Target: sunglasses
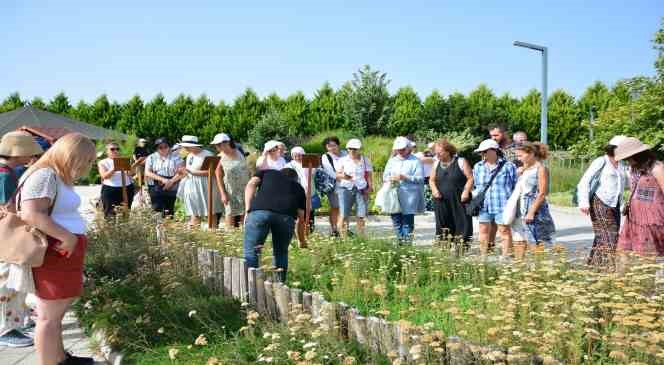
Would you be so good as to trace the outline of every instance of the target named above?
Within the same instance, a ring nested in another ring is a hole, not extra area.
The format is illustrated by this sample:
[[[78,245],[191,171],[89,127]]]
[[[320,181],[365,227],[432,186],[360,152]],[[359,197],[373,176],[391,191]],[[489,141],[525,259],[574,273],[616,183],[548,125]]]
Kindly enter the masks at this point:
[[[160,150],[165,149],[169,149],[169,146],[167,145],[162,145],[158,146],[159,151]]]
[[[111,151],[118,151],[121,149],[114,147],[108,149]]]
[[[360,149],[357,148],[346,148],[350,151],[356,151]]]

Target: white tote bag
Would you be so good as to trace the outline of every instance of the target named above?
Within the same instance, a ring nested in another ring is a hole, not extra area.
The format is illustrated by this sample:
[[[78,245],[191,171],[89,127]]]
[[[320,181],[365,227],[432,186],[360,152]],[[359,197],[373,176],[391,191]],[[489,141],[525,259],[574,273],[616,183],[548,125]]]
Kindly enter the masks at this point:
[[[375,203],[376,207],[378,207],[383,214],[395,214],[400,212],[400,206],[398,196],[398,188],[389,183],[383,185],[377,193]]]
[[[521,195],[522,188],[521,183],[517,183],[516,186],[506,204],[503,211],[503,224],[507,225],[511,225],[514,221],[517,216],[517,211],[519,207],[519,202]]]

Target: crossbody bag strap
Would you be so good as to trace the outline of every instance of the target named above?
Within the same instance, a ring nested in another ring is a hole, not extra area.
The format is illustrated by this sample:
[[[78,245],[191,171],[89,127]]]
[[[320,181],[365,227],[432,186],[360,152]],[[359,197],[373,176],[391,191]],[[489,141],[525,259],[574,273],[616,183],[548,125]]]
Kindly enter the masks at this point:
[[[17,208],[17,212],[20,212],[20,207],[21,203],[20,196],[20,190],[22,190],[23,186],[30,176],[27,176],[21,183],[17,188],[13,195],[12,196],[12,201],[15,197],[17,200],[16,199]],[[49,206],[48,212],[48,216],[51,216],[54,209],[55,205],[58,195],[58,187],[57,174],[55,177],[55,194],[53,200]]]
[[[327,158],[330,165],[335,173],[336,173],[336,168],[335,168],[333,160],[329,153],[327,153],[325,154]]]
[[[492,175],[487,185],[483,190],[482,194],[486,194],[486,193],[491,186],[495,179],[498,174],[506,162],[502,161],[498,166],[495,171]]]

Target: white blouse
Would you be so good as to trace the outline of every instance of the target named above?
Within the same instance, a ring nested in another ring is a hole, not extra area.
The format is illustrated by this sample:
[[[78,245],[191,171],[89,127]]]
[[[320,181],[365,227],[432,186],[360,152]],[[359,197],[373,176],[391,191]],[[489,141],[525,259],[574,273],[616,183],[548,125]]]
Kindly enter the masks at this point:
[[[107,186],[114,187],[123,187],[122,180],[122,173],[116,170],[110,178],[102,180],[102,184]],[[113,171],[114,167],[113,159],[107,158],[99,162],[100,165],[106,169],[106,171]],[[128,186],[132,184],[132,180],[130,176],[125,172],[125,182],[124,186]]]
[[[590,181],[595,174],[602,169],[599,179],[599,185],[595,195],[605,204],[610,207],[618,207],[622,195],[628,184],[629,173],[624,163],[619,162],[617,167],[614,167],[607,156],[603,156],[594,160],[584,174],[577,186],[578,200],[579,208],[589,208]]]

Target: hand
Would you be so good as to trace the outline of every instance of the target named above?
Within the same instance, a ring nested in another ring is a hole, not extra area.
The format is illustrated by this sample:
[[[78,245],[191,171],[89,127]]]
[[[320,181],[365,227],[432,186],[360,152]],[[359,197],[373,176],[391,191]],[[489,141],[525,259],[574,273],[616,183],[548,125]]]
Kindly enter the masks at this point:
[[[227,194],[226,193],[222,193],[221,196],[222,203],[225,205],[229,205],[227,204],[231,201],[230,200]]]
[[[528,224],[533,222],[535,218],[535,214],[531,212],[528,212],[524,219],[524,222]]]
[[[469,192],[465,191],[463,191],[461,195],[461,202],[468,202],[470,200],[470,196]]]
[[[163,186],[163,189],[166,190],[171,190],[173,186],[174,185],[172,180],[166,180]]]
[[[390,177],[390,181],[397,182],[401,182],[399,181],[403,180],[404,176],[402,175],[398,175]]]
[[[436,190],[434,191],[432,191],[432,196],[436,199],[442,199],[442,193],[441,195],[440,191]]]
[[[585,215],[589,215],[589,208],[587,207],[582,207],[584,208],[579,208],[580,212]]]
[[[367,194],[369,194],[373,192],[372,186],[368,185],[365,190]]]
[[[62,255],[68,258],[70,258],[78,243],[78,239],[75,235],[71,234],[69,234],[69,235],[66,239],[62,241],[56,246],[56,250]]]

